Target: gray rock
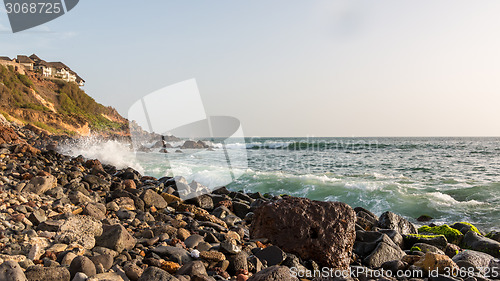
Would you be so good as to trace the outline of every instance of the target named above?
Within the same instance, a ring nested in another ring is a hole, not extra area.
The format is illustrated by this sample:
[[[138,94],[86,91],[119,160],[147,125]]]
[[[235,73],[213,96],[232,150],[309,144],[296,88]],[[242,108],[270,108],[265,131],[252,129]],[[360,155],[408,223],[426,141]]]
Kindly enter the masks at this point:
[[[13,261],[4,261],[0,266],[0,280],[7,281],[25,281],[27,280],[24,273],[22,269],[17,262]]]
[[[70,273],[66,267],[52,267],[30,266],[25,273],[26,277],[29,281],[70,281]]]
[[[127,262],[123,267],[123,269],[127,277],[132,281],[137,281],[143,273],[144,270],[136,264],[132,262]]]
[[[448,244],[447,240],[443,235],[439,235],[432,237],[425,237],[414,235],[403,235],[404,247],[406,249],[410,249],[414,244],[419,243],[423,243],[435,246],[440,249],[442,250],[446,249],[446,248]]]
[[[97,266],[100,264],[102,265],[105,270],[109,270],[113,265],[113,257],[109,254],[101,254],[103,255],[99,255],[90,257],[90,260],[95,264],[93,265]]]
[[[238,245],[237,245],[231,241],[226,240],[220,243],[220,251],[224,253],[231,254],[236,254],[240,252],[241,252],[241,247]]]
[[[56,240],[61,243],[69,244],[75,242],[87,249],[93,248],[95,244],[95,237],[102,234],[102,224],[94,218],[87,216],[73,216],[63,222],[60,227]]]
[[[466,248],[490,254],[494,257],[499,258],[500,256],[500,243],[494,240],[481,236],[476,233],[472,231],[468,231],[464,237],[462,243],[464,244],[464,248]]]
[[[232,255],[226,258],[229,260],[229,265],[227,270],[230,274],[235,275],[238,270],[248,270],[248,263],[247,258],[248,260],[248,254],[243,251],[235,255]]]
[[[248,281],[274,281],[278,280],[283,281],[298,281],[298,278],[292,276],[290,269],[284,266],[272,266],[267,268],[260,271],[248,279]]]
[[[43,222],[47,220],[45,213],[42,209],[37,209],[32,212],[28,218],[33,224],[34,225],[36,226]]]
[[[153,252],[162,256],[167,256],[170,260],[180,264],[185,264],[191,261],[192,260],[190,255],[188,251],[184,250],[184,249],[171,246],[159,246],[157,247],[152,249],[152,253]]]
[[[28,184],[24,187],[22,191],[25,192],[30,192],[35,193],[40,195],[57,186],[57,180],[54,176],[50,175],[46,175],[48,176],[37,176],[32,178]]]
[[[184,242],[187,248],[193,248],[197,247],[198,244],[204,241],[204,237],[200,235],[196,234],[192,234],[194,235],[189,236]]]
[[[387,229],[392,229],[397,231],[401,234],[417,234],[418,232],[416,227],[410,222],[404,218],[398,215],[388,211],[384,213],[380,216],[378,225],[380,228]]]
[[[82,256],[77,256],[77,257],[73,259],[70,265],[69,269],[69,273],[70,271],[72,279],[76,274],[78,272],[82,272],[86,275],[90,277],[96,275],[96,268],[94,264],[88,257]]]
[[[443,251],[436,247],[435,246],[423,243],[417,243],[412,246],[414,247],[418,247],[424,253],[431,252],[429,253],[434,253],[444,255],[446,254]]]
[[[101,236],[96,239],[96,246],[100,246],[108,248],[116,251],[120,253],[124,250],[130,250],[136,245],[136,240],[123,226],[119,224],[113,225],[103,225],[102,229],[103,231]]]
[[[71,281],[86,281],[88,277],[85,273],[81,272],[77,272],[74,277],[73,277]]]
[[[191,277],[195,276],[196,275],[207,275],[207,273],[204,265],[202,261],[192,261],[183,265],[176,273],[176,274],[181,275],[187,275]]]
[[[142,193],[141,198],[146,206],[146,207],[150,207],[153,206],[158,209],[162,209],[166,208],[168,204],[167,203],[162,196],[157,193],[154,190],[148,189]]]
[[[240,218],[243,219],[245,218],[246,214],[250,212],[250,206],[247,204],[239,202],[233,201],[233,205],[232,203],[234,214]]]
[[[179,279],[178,279],[167,272],[157,267],[151,266],[149,266],[144,272],[138,281],[179,281]]]
[[[376,248],[369,256],[364,259],[364,263],[369,266],[375,268],[380,267],[383,263],[394,260],[399,260],[407,254],[397,247],[392,246],[385,242],[380,242]]]
[[[266,261],[268,266],[278,265],[282,263],[286,258],[286,254],[279,248],[275,246],[271,246],[263,249],[257,248],[252,249],[253,254],[257,257],[262,261]]]
[[[116,273],[110,272],[108,273],[101,273],[94,276],[86,280],[87,281],[125,281],[122,277],[122,276]],[[128,281],[127,279],[126,281]]]
[[[494,259],[494,257],[490,255],[485,253],[472,250],[466,250],[459,253],[452,258],[452,260],[456,263],[461,262],[459,261],[464,261],[468,262],[477,268],[485,268],[489,266],[490,262],[490,261]]]

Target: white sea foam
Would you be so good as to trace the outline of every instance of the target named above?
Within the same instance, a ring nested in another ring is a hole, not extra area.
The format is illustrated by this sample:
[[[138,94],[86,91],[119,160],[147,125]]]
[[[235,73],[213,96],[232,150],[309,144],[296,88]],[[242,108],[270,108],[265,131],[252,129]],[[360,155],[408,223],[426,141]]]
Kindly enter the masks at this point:
[[[142,173],[146,172],[143,167],[136,158],[136,154],[130,149],[130,144],[121,142],[114,140],[103,140],[94,136],[83,138],[77,140],[76,144],[66,145],[59,147],[59,152],[73,156],[77,156],[81,155],[89,159],[99,159],[102,163],[116,166],[118,168],[124,168],[131,167]]]

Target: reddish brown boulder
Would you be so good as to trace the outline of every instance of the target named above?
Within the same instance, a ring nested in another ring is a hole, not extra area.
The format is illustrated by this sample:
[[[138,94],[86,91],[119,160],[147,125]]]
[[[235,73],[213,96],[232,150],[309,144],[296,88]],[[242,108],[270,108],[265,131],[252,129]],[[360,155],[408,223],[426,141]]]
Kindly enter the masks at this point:
[[[6,127],[0,124],[0,144],[6,143],[8,144],[15,143],[19,142],[19,138],[17,134],[12,128]]]
[[[353,209],[345,203],[313,201],[305,198],[285,197],[284,199],[264,204],[255,210],[253,220],[250,230],[252,238],[267,238],[274,244],[286,252],[297,254],[303,259],[311,259],[323,266],[339,269],[345,269],[349,268],[350,258],[349,253],[351,252],[355,239],[355,227],[356,215]]]

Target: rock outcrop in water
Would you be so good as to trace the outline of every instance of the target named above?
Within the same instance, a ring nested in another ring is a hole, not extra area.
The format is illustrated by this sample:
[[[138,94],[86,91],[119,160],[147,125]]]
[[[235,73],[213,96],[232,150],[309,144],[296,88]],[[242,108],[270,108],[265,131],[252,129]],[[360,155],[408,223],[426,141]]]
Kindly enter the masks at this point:
[[[487,239],[477,228],[462,222],[448,225],[416,228],[409,220],[392,213],[385,213],[380,217],[363,208],[352,208],[340,202],[321,202],[287,196],[273,196],[269,194],[235,192],[224,188],[184,201],[179,198],[179,185],[189,185],[193,189],[203,188],[199,183],[187,183],[184,179],[156,178],[142,175],[131,168],[121,169],[103,164],[99,160],[65,156],[56,152],[53,145],[57,138],[37,134],[30,129],[0,124],[0,280],[88,280],[146,281],[153,280],[237,280],[333,280],[339,269],[349,270],[354,273],[347,280],[422,280],[488,280],[499,269],[497,232],[490,233]],[[394,275],[369,276],[369,271],[381,269]],[[395,277],[402,272],[411,272],[411,276]],[[454,270],[454,278],[445,275],[448,270]],[[321,266],[327,266],[328,277]],[[460,246],[475,249],[464,251]]]

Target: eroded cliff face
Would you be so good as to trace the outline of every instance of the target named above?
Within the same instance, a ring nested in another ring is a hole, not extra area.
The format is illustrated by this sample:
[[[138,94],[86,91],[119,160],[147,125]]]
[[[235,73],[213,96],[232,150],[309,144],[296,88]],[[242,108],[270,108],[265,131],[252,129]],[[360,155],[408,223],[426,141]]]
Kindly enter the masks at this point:
[[[27,72],[23,75],[7,67],[0,65],[0,113],[8,120],[23,125],[29,124],[51,134],[61,134],[87,136],[92,133],[107,135],[128,135],[128,121],[119,114],[114,108],[104,106],[98,103],[75,84],[57,80],[49,80],[34,72]]]

